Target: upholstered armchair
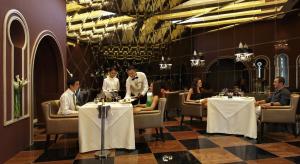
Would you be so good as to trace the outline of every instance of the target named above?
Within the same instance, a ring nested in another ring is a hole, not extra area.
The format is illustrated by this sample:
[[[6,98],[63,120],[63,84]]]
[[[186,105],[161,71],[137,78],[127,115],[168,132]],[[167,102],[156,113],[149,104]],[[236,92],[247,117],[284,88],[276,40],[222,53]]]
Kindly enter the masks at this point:
[[[264,130],[264,124],[267,123],[277,123],[292,124],[294,128],[294,132],[296,136],[296,122],[297,124],[296,112],[298,104],[299,98],[299,94],[291,94],[290,105],[288,106],[271,106],[265,109],[262,109],[261,112],[261,116],[259,120],[260,130],[260,140],[262,139]]]
[[[165,119],[168,119],[169,118],[169,114],[172,112],[177,113],[175,114],[179,115],[179,109],[180,105],[179,100],[179,91],[175,91],[173,92],[167,92],[166,95],[167,100],[165,110]]]
[[[156,128],[156,132],[158,133],[157,127],[158,128],[160,129],[160,136],[163,141],[164,141],[163,130],[163,125],[164,113],[166,102],[166,98],[161,98],[159,99],[158,110],[144,111],[134,114],[134,125],[135,129],[154,128]]]
[[[52,101],[48,101],[41,103],[42,108],[46,126],[46,132],[47,138],[45,146],[45,150],[47,150],[49,144],[50,136],[52,135],[56,135],[55,142],[57,139],[58,134],[73,133],[78,133],[78,115],[76,114],[65,115],[57,114],[60,104],[59,100],[50,100]]]
[[[207,113],[206,109],[203,108],[200,102],[186,102],[186,98],[188,93],[180,93],[179,95],[179,99],[181,111],[181,121],[180,123],[181,127],[184,119],[184,116],[190,116],[192,122],[192,118],[195,117],[200,118],[202,121],[202,117],[205,117]]]

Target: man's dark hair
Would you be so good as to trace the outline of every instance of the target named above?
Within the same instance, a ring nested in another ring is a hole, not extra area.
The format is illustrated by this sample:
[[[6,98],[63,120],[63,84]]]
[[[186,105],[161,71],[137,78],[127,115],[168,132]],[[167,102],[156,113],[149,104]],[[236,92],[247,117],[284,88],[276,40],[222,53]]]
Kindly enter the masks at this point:
[[[281,83],[285,84],[285,79],[283,77],[279,76],[275,77],[277,78],[279,83]]]
[[[135,66],[132,65],[128,67],[127,70],[127,71],[132,70],[136,70]]]
[[[69,89],[70,87],[70,86],[75,84],[77,80],[78,82],[79,80],[80,79],[73,77],[67,80],[67,85]]]

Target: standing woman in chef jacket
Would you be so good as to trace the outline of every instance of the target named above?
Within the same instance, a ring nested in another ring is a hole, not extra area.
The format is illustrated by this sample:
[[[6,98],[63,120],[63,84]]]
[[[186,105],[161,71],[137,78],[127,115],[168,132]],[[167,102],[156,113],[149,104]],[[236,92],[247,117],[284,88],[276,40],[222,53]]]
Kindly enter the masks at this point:
[[[118,72],[117,71],[115,67],[111,67],[109,70],[108,75],[104,80],[103,82],[102,89],[103,91],[106,95],[110,93],[111,92],[118,92],[120,88],[120,86],[119,79],[116,77]]]

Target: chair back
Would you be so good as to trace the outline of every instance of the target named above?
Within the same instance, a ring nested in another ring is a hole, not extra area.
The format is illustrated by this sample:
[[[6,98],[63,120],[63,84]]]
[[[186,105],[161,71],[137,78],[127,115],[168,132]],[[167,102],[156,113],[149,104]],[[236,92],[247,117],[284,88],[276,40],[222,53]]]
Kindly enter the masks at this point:
[[[57,112],[59,109],[60,105],[59,100],[49,100],[51,101],[46,101],[41,103],[42,108],[46,126],[46,133],[49,134],[53,134],[72,133],[77,133],[78,131],[78,115],[65,115],[57,114]]]
[[[50,105],[50,116],[57,115],[58,112],[60,107],[60,100],[52,100],[48,101]]]
[[[42,102],[41,105],[43,113],[45,123],[46,129],[46,133],[48,133],[48,127],[50,116],[51,102],[52,101],[45,101],[47,102]]]
[[[186,100],[187,94],[189,93],[185,92],[183,93],[179,93],[179,104],[181,108],[182,106]]]
[[[47,117],[51,117],[53,115],[57,115],[57,113],[59,109],[60,105],[60,101],[58,100],[50,100],[48,101],[42,102],[41,104],[42,108],[45,121],[49,118]]]
[[[293,110],[296,116],[296,112],[298,105],[298,103],[300,95],[298,94],[291,94],[290,105],[291,106],[291,110]]]
[[[161,116],[160,120],[161,118],[161,122],[163,122],[165,109],[166,104],[167,100],[166,98],[160,98],[159,101],[158,105],[158,109],[160,112]]]
[[[170,92],[166,93],[166,97],[167,101],[166,102],[165,112],[167,112],[169,114],[173,114],[177,112],[180,105],[179,96],[179,91],[173,91],[175,92]]]
[[[46,102],[42,102],[41,105],[43,114],[45,121],[47,120],[50,112],[50,101],[44,101]]]
[[[166,93],[167,102],[166,103],[166,108],[177,108],[179,104],[178,98],[179,92],[177,91],[173,92],[170,92]]]

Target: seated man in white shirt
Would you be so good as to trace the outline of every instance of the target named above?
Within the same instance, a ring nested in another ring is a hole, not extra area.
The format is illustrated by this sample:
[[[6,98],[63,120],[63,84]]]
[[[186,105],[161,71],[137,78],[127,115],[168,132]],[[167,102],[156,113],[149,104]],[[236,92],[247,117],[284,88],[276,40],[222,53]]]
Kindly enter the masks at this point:
[[[60,107],[58,113],[59,114],[63,114],[65,115],[70,114],[74,114],[78,113],[77,109],[76,108],[76,98],[75,93],[78,89],[80,85],[79,82],[79,80],[75,78],[72,78],[67,81],[68,89],[61,95],[60,100]]]
[[[116,68],[112,67],[109,71],[108,76],[104,79],[102,87],[102,91],[104,92],[106,96],[111,96],[110,93],[111,92],[118,92],[120,88],[119,79],[115,76],[117,75],[117,71]]]
[[[132,96],[133,96],[138,99],[131,104],[135,105],[139,103],[142,104],[146,104],[147,98],[146,94],[148,90],[148,83],[146,75],[142,72],[136,72],[136,70],[134,66],[130,66],[127,70],[128,77],[126,81],[126,94],[125,98],[129,98]]]

